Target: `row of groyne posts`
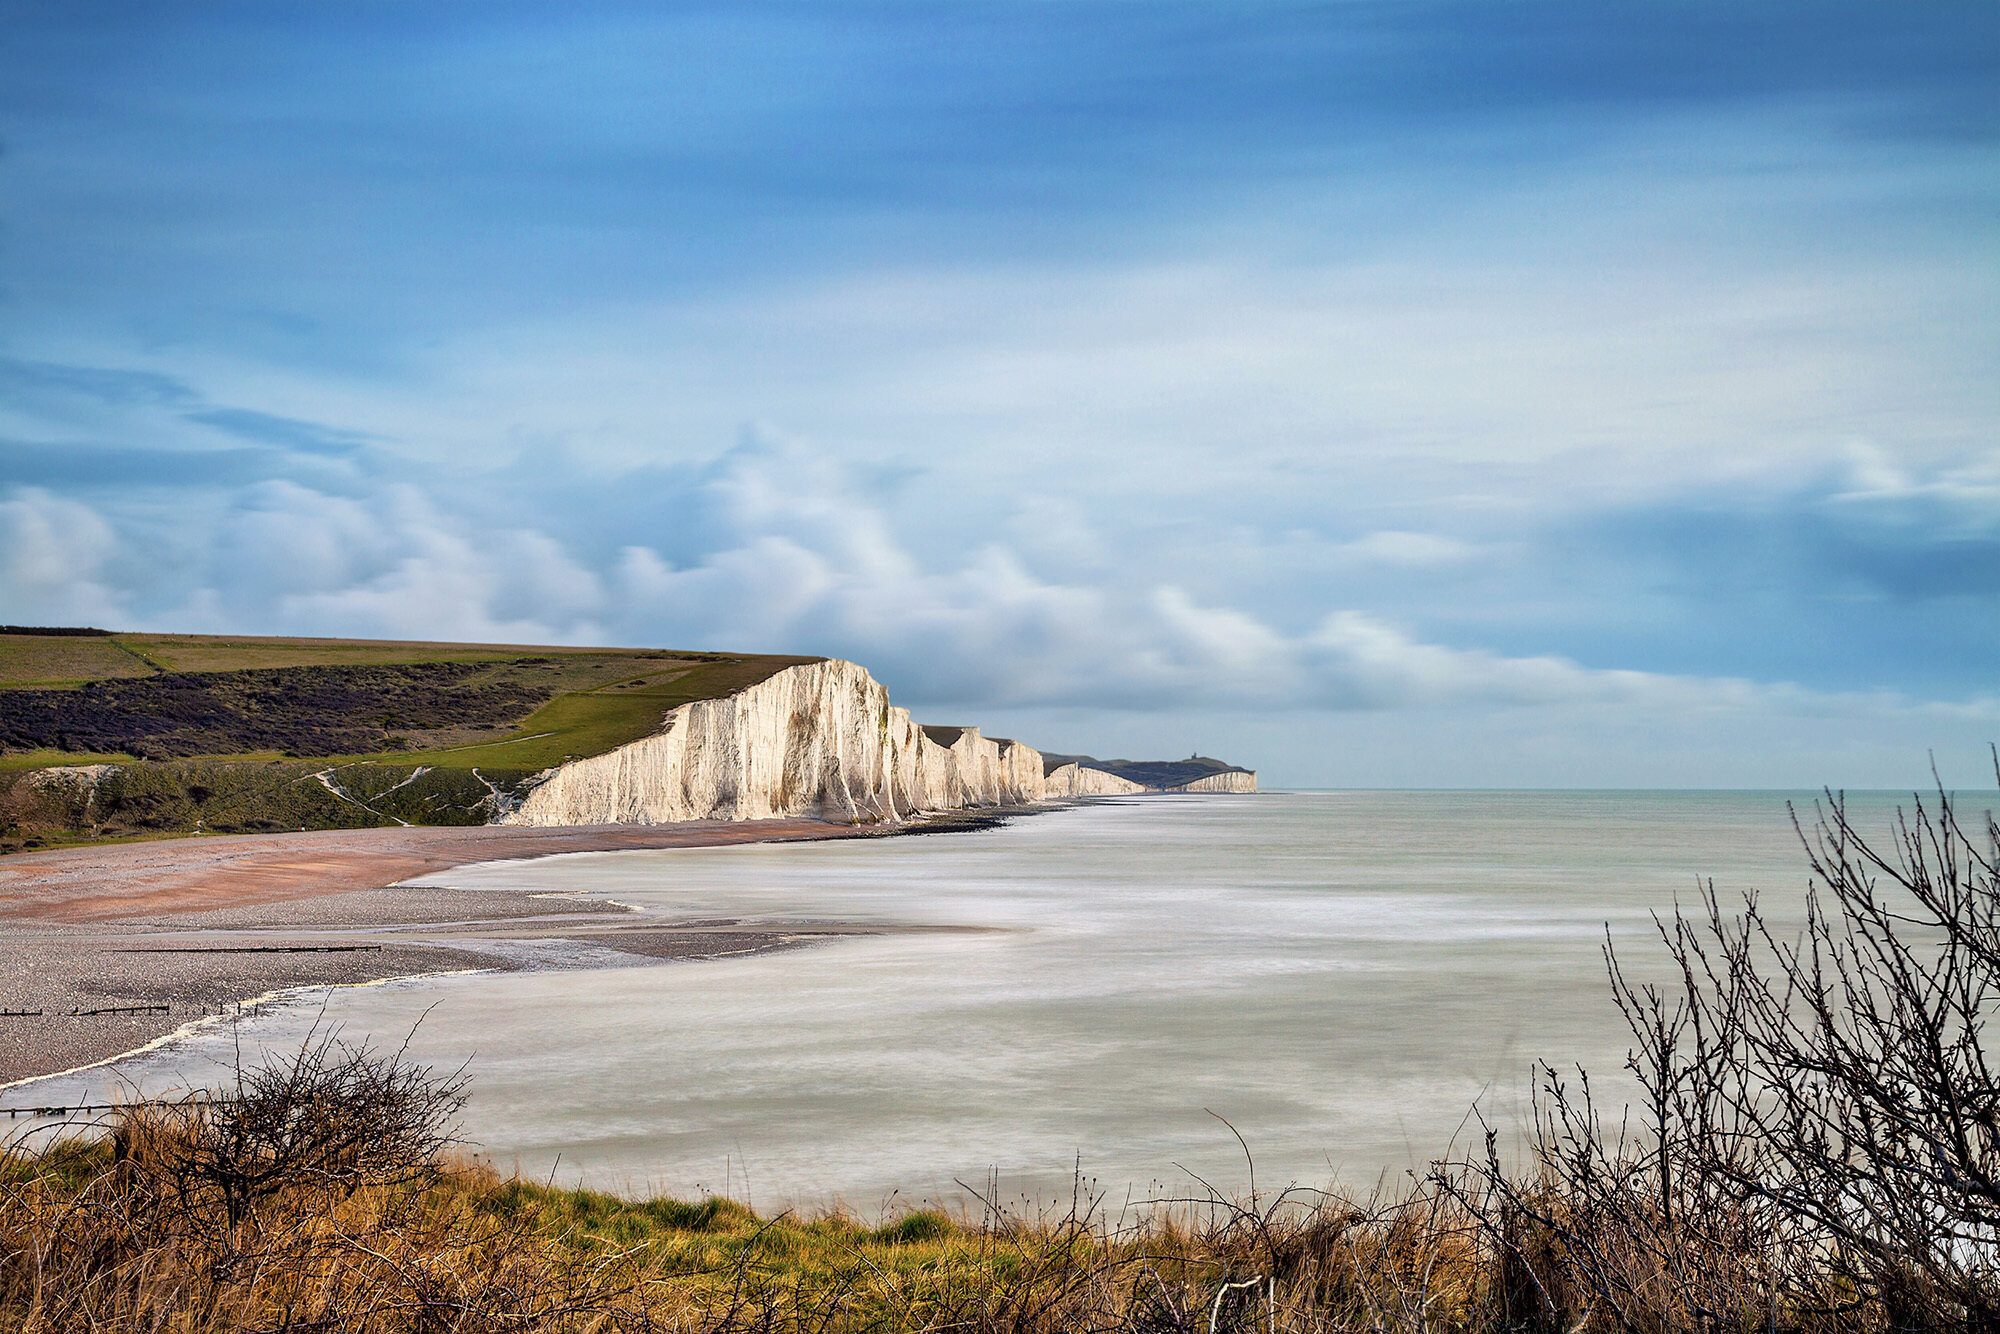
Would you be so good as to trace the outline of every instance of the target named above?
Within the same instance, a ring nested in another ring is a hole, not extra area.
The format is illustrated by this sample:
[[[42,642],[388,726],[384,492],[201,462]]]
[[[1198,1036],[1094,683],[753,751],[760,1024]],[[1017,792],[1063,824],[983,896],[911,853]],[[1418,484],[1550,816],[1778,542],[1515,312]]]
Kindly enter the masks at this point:
[[[43,1009],[0,1007],[0,1021],[41,1017],[70,1017],[133,1016],[172,1013],[169,1003],[142,1004],[87,1007],[78,1006],[65,1011],[48,1012]],[[32,1119],[61,1119],[122,1110],[149,1100],[132,1100],[117,1104],[84,1103],[57,1105],[0,1107],[0,1113],[11,1121],[24,1117]],[[236,1013],[241,1015],[241,1002],[217,1002],[211,1009],[216,1015],[226,1015],[233,1004]],[[204,1002],[199,1006],[203,1017],[211,1013],[210,1003]]]
[[[211,1096],[194,1096],[171,1099],[132,1099],[114,1103],[84,1103],[44,1106],[0,1108],[10,1121],[22,1117],[40,1120],[68,1120],[75,1117],[129,1111],[135,1107],[151,1105],[215,1105],[226,1100]]]
[[[0,1021],[48,1017],[103,1017],[108,1016],[169,1015],[173,1011],[169,1002],[89,1007],[77,1006],[66,1011],[0,1006]],[[241,953],[264,954],[380,952],[379,943],[324,946],[232,946],[177,949],[157,947],[120,951],[124,953]],[[24,1117],[47,1119],[116,1111],[136,1104],[130,1102],[118,1104],[83,1103],[57,1106],[0,1107],[0,1113],[12,1120]],[[213,1003],[202,1001],[199,1006],[200,1016],[242,1014],[243,1002],[226,1000]]]
[[[171,1014],[171,1006],[167,1003],[88,1007],[74,1007],[69,1010],[52,1012],[55,1017],[87,1017],[124,1015]],[[18,1009],[0,1008],[0,1019],[16,1019],[42,1017],[51,1013],[40,1009]],[[242,1002],[223,1001],[214,1004],[213,1010],[216,1015],[227,1014],[232,1003],[240,1015]],[[207,1001],[199,1006],[202,1015],[207,1016],[212,1008]]]

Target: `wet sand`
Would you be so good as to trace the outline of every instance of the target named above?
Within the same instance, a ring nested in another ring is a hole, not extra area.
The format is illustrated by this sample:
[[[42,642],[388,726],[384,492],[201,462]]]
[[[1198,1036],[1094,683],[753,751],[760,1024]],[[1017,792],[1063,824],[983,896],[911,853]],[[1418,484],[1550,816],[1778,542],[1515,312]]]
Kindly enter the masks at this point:
[[[0,1086],[105,1060],[139,1048],[206,1014],[285,988],[366,981],[473,968],[584,967],[721,956],[800,946],[855,930],[838,923],[747,924],[724,920],[680,921],[580,897],[395,885],[413,878],[464,864],[575,852],[870,836],[882,831],[801,819],[572,828],[415,827],[247,836],[216,836],[44,851],[0,859],[0,1012],[0,1029]]]

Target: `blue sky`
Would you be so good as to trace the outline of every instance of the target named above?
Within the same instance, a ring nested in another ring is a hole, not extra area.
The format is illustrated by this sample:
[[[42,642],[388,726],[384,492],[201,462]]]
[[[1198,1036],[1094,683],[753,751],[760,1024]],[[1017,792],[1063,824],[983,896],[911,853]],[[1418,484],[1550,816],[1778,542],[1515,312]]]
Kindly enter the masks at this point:
[[[0,3],[0,618],[185,630],[646,644],[831,653],[865,662],[921,715],[1104,754],[1222,753],[1299,785],[1910,785],[1933,752],[1952,781],[1979,782],[2000,709],[2000,7],[1984,4],[1381,4],[49,5]]]

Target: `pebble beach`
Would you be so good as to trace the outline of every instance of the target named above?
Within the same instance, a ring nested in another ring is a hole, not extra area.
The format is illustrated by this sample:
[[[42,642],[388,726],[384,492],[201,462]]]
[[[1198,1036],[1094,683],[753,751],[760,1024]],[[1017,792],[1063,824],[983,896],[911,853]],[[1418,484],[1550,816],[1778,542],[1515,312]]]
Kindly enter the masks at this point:
[[[286,990],[472,969],[513,969],[707,957],[793,947],[853,930],[836,923],[790,923],[781,929],[719,920],[683,921],[582,897],[400,884],[454,866],[577,852],[867,836],[868,830],[804,819],[579,828],[412,827],[193,838],[57,849],[8,856],[0,866],[0,1093],[32,1079],[110,1060],[168,1037],[200,1018]]]

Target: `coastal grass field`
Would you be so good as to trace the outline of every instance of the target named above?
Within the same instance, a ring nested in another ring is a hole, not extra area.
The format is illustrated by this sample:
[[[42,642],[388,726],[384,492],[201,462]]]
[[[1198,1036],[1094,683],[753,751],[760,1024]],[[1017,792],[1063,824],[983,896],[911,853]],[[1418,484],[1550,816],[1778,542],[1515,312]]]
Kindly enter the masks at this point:
[[[394,822],[467,823],[497,788],[568,760],[606,752],[656,731],[668,710],[692,701],[729,695],[809,657],[640,649],[122,633],[23,633],[11,630],[0,635],[0,851],[81,841],[195,832],[357,827]],[[109,783],[67,788],[29,780],[33,771],[84,765],[118,765]]]

